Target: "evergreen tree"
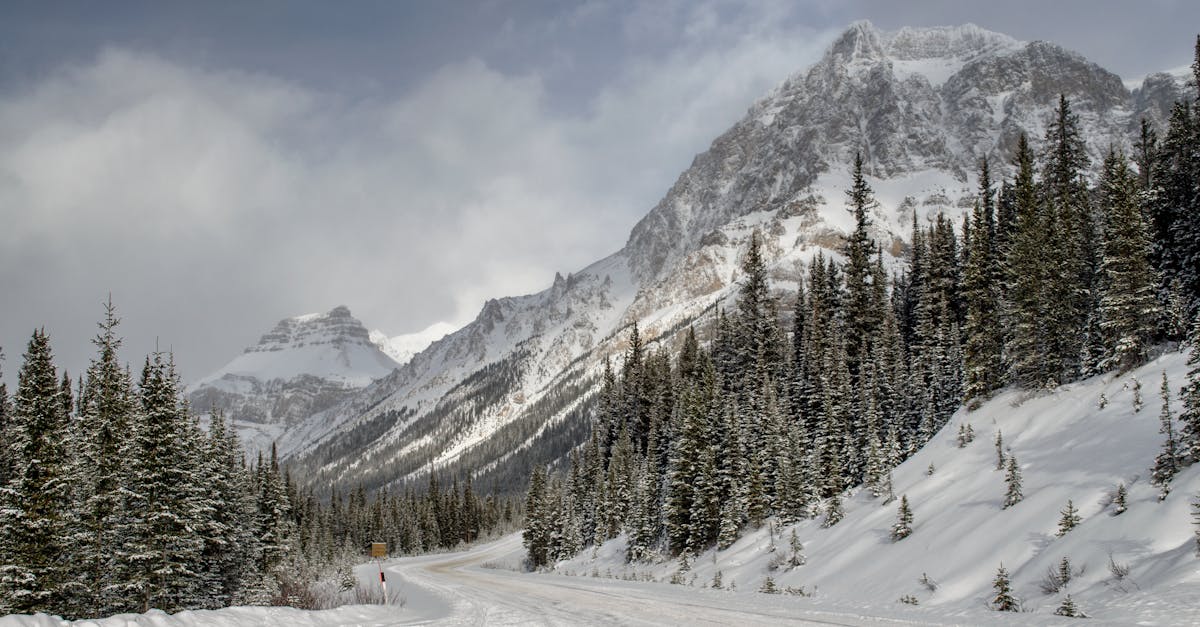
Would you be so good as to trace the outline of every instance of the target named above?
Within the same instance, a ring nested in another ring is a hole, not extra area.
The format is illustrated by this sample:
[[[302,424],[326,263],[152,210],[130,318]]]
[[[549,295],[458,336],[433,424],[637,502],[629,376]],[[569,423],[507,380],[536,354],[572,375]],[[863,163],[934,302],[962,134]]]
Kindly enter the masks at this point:
[[[1014,612],[1019,611],[1019,603],[1016,598],[1012,596],[1011,584],[1007,570],[1006,570],[1002,563],[993,582],[993,586],[996,592],[991,602],[992,608],[997,611],[1003,611]]]
[[[14,440],[10,430],[10,421],[11,410],[9,404],[7,387],[3,380],[3,371],[0,367],[0,441],[7,444],[0,447],[0,490],[4,489],[8,484],[13,474],[14,452],[8,444]],[[0,365],[4,359],[3,349],[0,349]]]
[[[908,503],[907,496],[902,494],[896,522],[893,526],[891,532],[891,537],[894,543],[909,536],[912,532],[913,515]]]
[[[125,513],[117,525],[122,541],[116,552],[124,576],[117,578],[120,585],[111,591],[132,605],[129,609],[144,612],[152,608],[174,611],[201,606],[194,596],[203,541],[191,531],[199,525],[201,500],[197,446],[199,437],[179,396],[179,384],[173,366],[159,353],[146,360],[138,391],[140,410],[126,449],[130,466],[126,480]]]
[[[1127,496],[1127,490],[1123,482],[1118,485],[1118,487],[1113,502],[1114,508],[1113,515],[1119,515],[1127,511],[1127,506],[1126,502]]]
[[[1148,258],[1150,246],[1146,227],[1137,201],[1136,182],[1124,156],[1110,152],[1105,162],[1101,186],[1101,205],[1104,211],[1103,296],[1100,301],[1101,327],[1104,333],[1107,358],[1102,367],[1125,371],[1144,363],[1159,311],[1155,294],[1158,281]]]
[[[67,466],[67,451],[64,445],[68,427],[61,390],[53,363],[49,339],[43,330],[36,330],[30,340],[21,368],[5,445],[12,453],[12,468],[8,484],[0,493],[0,593],[0,610],[11,613],[54,612],[63,601],[63,588],[68,579],[65,540],[72,523],[72,495]]]
[[[523,537],[523,543],[527,551],[531,565],[536,569],[549,563],[551,527],[554,521],[548,517],[548,499],[545,470],[541,467],[535,466],[531,475],[530,484],[526,499],[526,525]]]
[[[826,515],[821,527],[827,528],[834,526],[843,519],[845,514],[840,494],[835,494],[828,499],[826,507]]]
[[[1022,133],[1019,139],[1014,164],[1017,170],[1013,188],[1015,211],[1015,225],[1006,266],[1007,271],[1009,312],[1007,316],[1013,326],[1007,349],[1009,364],[1009,381],[1030,388],[1041,386],[1051,374],[1043,357],[1048,349],[1046,331],[1044,327],[1045,310],[1053,304],[1044,299],[1051,288],[1048,284],[1049,262],[1044,258],[1052,248],[1052,243],[1048,241],[1050,221],[1038,196],[1034,175],[1033,157],[1026,138]]]
[[[1064,598],[1060,606],[1056,609],[1055,614],[1059,616],[1070,617],[1083,617],[1069,594],[1064,597]]]
[[[1041,296],[1050,306],[1044,311],[1046,330],[1046,361],[1050,376],[1062,383],[1075,378],[1080,370],[1080,357],[1092,303],[1095,296],[1098,262],[1096,224],[1089,201],[1085,175],[1090,164],[1077,117],[1064,94],[1060,96],[1055,116],[1049,123],[1046,135],[1047,153],[1045,157],[1044,184],[1048,215],[1052,218],[1047,224],[1050,245],[1057,253],[1045,259],[1053,268],[1046,276],[1046,292]]]
[[[107,575],[118,567],[112,562],[121,538],[117,536],[123,501],[121,489],[126,469],[121,446],[130,438],[137,405],[129,372],[119,364],[117,355],[122,339],[115,333],[119,322],[110,298],[105,305],[105,318],[99,325],[100,332],[92,341],[98,352],[87,370],[84,391],[80,398],[80,415],[76,427],[76,448],[79,462],[80,518],[79,531],[74,538],[79,557],[78,572],[86,589],[76,593],[88,607],[117,611],[123,603],[104,590],[112,583]]]
[[[259,540],[254,533],[258,510],[250,477],[245,467],[241,446],[235,431],[227,430],[223,415],[218,411],[213,411],[211,418],[204,458],[204,480],[205,496],[214,506],[200,531],[204,539],[203,560],[205,580],[204,585],[209,592],[208,607],[214,608],[251,602],[255,591],[259,558]]]
[[[872,302],[873,279],[870,258],[875,246],[868,233],[870,222],[868,213],[875,203],[871,189],[863,174],[863,161],[860,153],[856,153],[853,169],[851,187],[846,191],[849,207],[855,221],[855,227],[845,245],[846,262],[845,271],[846,298],[845,305],[845,334],[847,366],[853,381],[857,381],[862,364],[867,358],[861,349],[870,344],[880,325],[882,310]]]
[[[975,205],[970,234],[970,246],[967,252],[963,280],[963,298],[966,303],[965,387],[964,396],[968,399],[984,397],[1000,386],[1003,374],[1001,356],[1003,340],[1000,321],[1000,266],[996,251],[995,232],[994,201],[987,158],[981,162],[979,177],[979,198]]]
[[[1002,508],[1006,509],[1020,502],[1023,498],[1021,480],[1021,475],[1019,465],[1015,456],[1011,452],[1008,456],[1007,470],[1005,478],[1007,489]]]
[[[1058,530],[1056,535],[1062,537],[1081,522],[1081,518],[1078,513],[1078,510],[1074,507],[1073,503],[1069,498],[1066,508],[1060,511],[1061,515]]]
[[[1191,352],[1187,363],[1189,367],[1186,383],[1179,393],[1184,406],[1180,416],[1181,428],[1179,442],[1182,456],[1188,464],[1200,461],[1200,317],[1197,317],[1190,334],[1189,341]]]
[[[1170,389],[1165,370],[1162,375],[1161,391],[1162,409],[1160,415],[1160,427],[1159,432],[1165,436],[1162,452],[1157,456],[1152,473],[1152,483],[1161,486],[1160,500],[1164,499],[1169,491],[1169,484],[1179,469],[1179,453],[1173,423],[1174,422],[1170,406]]]

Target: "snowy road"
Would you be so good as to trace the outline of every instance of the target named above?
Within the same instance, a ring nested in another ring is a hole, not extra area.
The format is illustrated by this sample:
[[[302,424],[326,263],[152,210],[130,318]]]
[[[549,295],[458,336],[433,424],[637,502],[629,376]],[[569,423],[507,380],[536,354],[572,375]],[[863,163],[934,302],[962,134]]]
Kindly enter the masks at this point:
[[[735,593],[658,583],[634,582],[600,578],[521,573],[511,569],[521,548],[519,536],[514,535],[467,552],[399,559],[384,564],[390,586],[399,585],[406,604],[396,617],[401,624],[493,625],[897,625],[930,624],[930,617],[871,617],[855,612],[815,609],[809,599],[751,593]],[[359,574],[370,575],[368,567],[362,567]]]

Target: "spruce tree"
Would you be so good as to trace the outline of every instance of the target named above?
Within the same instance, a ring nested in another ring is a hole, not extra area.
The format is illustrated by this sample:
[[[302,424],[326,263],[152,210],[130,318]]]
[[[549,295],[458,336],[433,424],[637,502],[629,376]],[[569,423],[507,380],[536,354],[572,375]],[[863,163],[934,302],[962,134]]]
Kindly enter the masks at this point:
[[[1124,156],[1110,152],[1105,162],[1101,186],[1101,205],[1104,211],[1103,296],[1100,301],[1100,316],[1107,357],[1102,367],[1126,371],[1145,362],[1159,310],[1156,298],[1157,279],[1148,257],[1150,245],[1147,229],[1137,199],[1136,182]]]
[[[110,298],[106,304],[104,320],[99,324],[100,332],[92,341],[98,351],[86,372],[85,391],[80,398],[80,416],[77,424],[79,465],[86,470],[86,477],[81,477],[80,532],[74,540],[81,557],[78,567],[82,580],[89,589],[84,595],[93,607],[116,611],[121,608],[122,602],[104,590],[112,583],[107,575],[118,567],[113,563],[114,552],[119,545],[118,529],[124,500],[121,490],[127,469],[127,460],[122,454],[122,446],[131,436],[137,405],[129,372],[119,363],[117,353],[122,341],[115,331],[120,321]]]
[[[1006,351],[1009,362],[1009,381],[1028,388],[1041,386],[1051,374],[1043,357],[1048,349],[1044,323],[1046,319],[1045,311],[1052,304],[1045,300],[1051,270],[1045,257],[1053,245],[1048,239],[1050,222],[1039,199],[1035,181],[1033,157],[1026,136],[1021,134],[1014,163],[1017,171],[1014,183],[1015,225],[1006,265],[1007,275],[1007,303],[1010,309],[1006,317],[1011,321],[1012,329]]]
[[[1179,470],[1179,452],[1173,422],[1174,422],[1170,406],[1171,394],[1168,380],[1165,371],[1162,374],[1162,381],[1160,389],[1160,396],[1162,404],[1159,433],[1165,436],[1163,449],[1156,458],[1152,474],[1152,483],[1161,486],[1160,500],[1164,499],[1169,491],[1169,484]]]
[[[1055,614],[1059,616],[1070,617],[1083,617],[1069,594],[1067,594],[1058,608],[1056,609]]]
[[[991,602],[991,607],[997,611],[1002,611],[1015,612],[1019,611],[1019,604],[1016,598],[1012,595],[1011,584],[1007,571],[1001,563],[994,580],[993,585],[996,592]]]
[[[10,433],[10,411],[7,387],[3,380],[3,369],[0,367],[0,442],[8,443],[12,441],[12,437]],[[0,446],[0,490],[7,486],[13,473],[13,457],[14,453],[8,445]],[[0,365],[2,365],[4,358],[3,350],[0,348]]]
[[[125,443],[130,466],[126,480],[125,516],[117,525],[122,539],[116,551],[124,577],[119,578],[120,585],[111,591],[130,602],[133,610],[144,612],[152,608],[174,611],[200,606],[194,595],[202,549],[202,540],[191,531],[202,523],[200,473],[197,447],[200,437],[179,394],[179,384],[173,363],[159,353],[145,362],[138,392],[140,404],[139,420],[132,430],[133,436]]]
[[[1114,508],[1113,515],[1119,515],[1127,511],[1127,506],[1126,502],[1127,498],[1127,490],[1124,483],[1119,483],[1113,502]]]
[[[1056,254],[1044,258],[1043,263],[1051,264],[1042,297],[1049,307],[1044,311],[1047,368],[1049,376],[1061,383],[1074,379],[1080,371],[1080,357],[1087,326],[1089,313],[1095,294],[1098,263],[1096,226],[1084,176],[1090,166],[1078,119],[1065,95],[1060,95],[1057,109],[1047,128],[1044,179],[1045,200],[1050,221],[1046,223],[1050,245]]]
[[[1022,491],[1020,467],[1014,454],[1008,454],[1007,470],[1005,480],[1007,489],[1002,509],[1006,509],[1020,502],[1023,497]]]
[[[967,400],[984,397],[1001,385],[1003,375],[1001,357],[1003,338],[1001,334],[1000,313],[1000,266],[996,251],[995,234],[994,202],[988,163],[985,157],[980,166],[979,195],[971,222],[970,245],[967,252],[963,278],[963,298],[966,303],[965,387],[964,395]]]
[[[531,565],[536,568],[546,565],[549,561],[551,526],[554,522],[548,518],[548,499],[545,470],[540,466],[535,466],[531,474],[530,487],[527,493],[525,506],[526,514],[526,525],[523,537],[523,544],[526,548]]]
[[[40,329],[34,332],[24,355],[5,445],[12,453],[12,475],[6,488],[0,492],[0,591],[0,609],[10,613],[56,612],[64,601],[63,588],[68,578],[65,541],[72,522],[72,496],[67,469],[68,452],[65,447],[68,426],[61,390],[53,363],[48,335]]]
[[[867,357],[862,351],[862,347],[869,345],[872,337],[879,329],[882,310],[872,304],[873,279],[870,258],[875,246],[867,232],[871,222],[867,214],[875,203],[870,186],[865,179],[861,154],[856,152],[850,188],[846,192],[850,212],[854,215],[855,227],[846,243],[845,252],[847,259],[845,270],[846,299],[845,304],[845,334],[847,366],[853,379],[857,380],[862,363]]]
[[[1180,392],[1183,408],[1180,417],[1181,427],[1179,440],[1181,457],[1189,464],[1200,461],[1200,315],[1192,326],[1189,338],[1191,353],[1187,363],[1189,367],[1186,382]]]
[[[908,503],[907,496],[902,495],[897,516],[897,521],[893,526],[891,532],[891,539],[895,542],[899,541],[909,536],[912,532],[913,515]]]
[[[1060,511],[1061,515],[1058,528],[1056,535],[1062,537],[1081,522],[1081,518],[1078,513],[1078,510],[1074,507],[1073,503],[1069,498],[1066,508]]]

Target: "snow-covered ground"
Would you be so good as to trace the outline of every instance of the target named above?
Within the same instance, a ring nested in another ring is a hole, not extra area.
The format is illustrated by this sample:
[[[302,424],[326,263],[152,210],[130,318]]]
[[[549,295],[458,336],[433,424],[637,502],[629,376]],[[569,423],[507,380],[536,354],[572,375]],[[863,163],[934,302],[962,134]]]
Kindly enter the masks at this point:
[[[821,528],[821,519],[789,525],[770,524],[745,536],[726,551],[711,550],[694,558],[682,580],[697,587],[709,584],[719,570],[724,587],[734,583],[738,590],[758,590],[769,575],[780,589],[791,587],[814,593],[816,602],[859,603],[885,615],[907,595],[939,614],[974,624],[999,614],[986,609],[997,570],[1003,562],[1026,611],[1051,621],[1066,592],[1091,617],[1120,624],[1200,625],[1200,564],[1189,505],[1200,494],[1200,464],[1175,477],[1169,497],[1159,502],[1159,488],[1149,484],[1150,469],[1161,448],[1159,387],[1164,370],[1171,384],[1173,414],[1181,410],[1177,394],[1184,379],[1186,354],[1172,352],[1129,374],[1100,376],[1039,396],[1013,391],[1004,392],[974,411],[961,410],[927,446],[893,472],[896,497],[906,493],[915,516],[912,536],[894,543],[889,536],[897,515],[897,503],[884,504],[862,490],[845,502],[846,518],[830,529]],[[669,580],[681,569],[678,559],[651,564],[624,565],[624,539],[619,538],[557,566],[560,573]],[[995,434],[998,430],[1022,469],[1024,500],[1009,509],[1001,509],[1006,490],[1003,471],[996,470]],[[1078,573],[1060,594],[1044,594],[1040,584],[1065,556]],[[770,568],[777,556],[790,557],[791,532],[795,531],[808,563],[789,570],[786,565]],[[1056,537],[1059,519],[1070,498],[1083,521],[1063,537]],[[1111,498],[1121,481],[1128,487],[1128,511],[1115,516]],[[961,424],[970,424],[977,437],[961,450],[955,440]],[[1132,381],[1141,380],[1142,410],[1134,413]],[[1118,579],[1109,568],[1110,556],[1115,565],[1128,567],[1128,575]],[[1029,613],[1018,615],[1018,623],[1033,621]],[[925,576],[936,589],[920,582]],[[1108,404],[1099,408],[1102,393]]]
[[[735,592],[651,582],[520,572],[519,564],[523,553],[519,533],[465,552],[389,560],[384,563],[389,586],[398,590],[402,605],[352,606],[310,613],[289,608],[239,607],[213,611],[183,612],[173,615],[156,612],[69,623],[45,615],[0,617],[0,627],[57,627],[70,624],[79,627],[184,627],[215,626],[219,627],[361,625],[620,625],[980,625],[1055,624],[1052,616],[1006,615],[983,612],[968,615],[889,604],[865,606],[826,599],[763,595],[749,590]],[[378,582],[378,566],[366,563],[356,571],[364,581]]]

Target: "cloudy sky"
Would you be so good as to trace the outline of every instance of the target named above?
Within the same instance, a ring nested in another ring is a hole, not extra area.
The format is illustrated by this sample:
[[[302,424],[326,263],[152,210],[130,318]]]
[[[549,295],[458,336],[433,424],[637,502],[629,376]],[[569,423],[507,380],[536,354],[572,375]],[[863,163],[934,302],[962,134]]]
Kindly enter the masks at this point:
[[[816,60],[834,35],[855,19],[869,19],[882,28],[973,22],[1018,38],[1055,40],[1127,78],[1190,63],[1200,4],[1190,1],[926,2],[610,1],[352,2],[148,2],[5,2],[0,9],[0,344],[7,358],[0,366],[10,384],[32,328],[46,326],[61,364],[76,373],[86,364],[102,303],[110,292],[124,320],[125,359],[136,362],[156,345],[174,349],[185,378],[196,378],[220,366],[283,317],[346,305],[369,326],[393,335],[416,331],[438,321],[469,322],[486,299],[541,290],[553,279],[621,248],[632,225],[657,201],[692,158],[772,86]]]

